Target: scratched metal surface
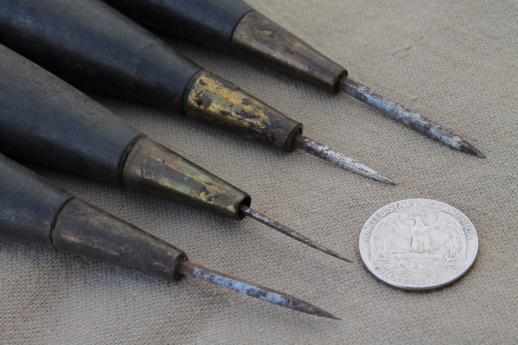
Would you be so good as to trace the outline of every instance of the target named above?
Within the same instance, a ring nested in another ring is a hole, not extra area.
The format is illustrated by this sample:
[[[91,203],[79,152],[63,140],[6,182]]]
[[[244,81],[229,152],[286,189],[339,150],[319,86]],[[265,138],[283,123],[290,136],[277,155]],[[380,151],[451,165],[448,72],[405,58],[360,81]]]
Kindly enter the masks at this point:
[[[102,102],[146,133],[255,196],[252,207],[357,260],[351,265],[321,254],[249,220],[239,223],[110,186],[39,170],[58,185],[179,246],[195,261],[282,290],[322,307],[343,318],[342,322],[314,318],[198,284],[167,282],[103,264],[9,241],[0,241],[0,344],[365,344],[492,344],[515,344],[518,337],[517,240],[518,117],[518,48],[516,44],[518,7],[513,1],[362,1],[320,0],[300,1],[249,0],[252,4],[346,66],[353,78],[441,124],[470,141],[489,157],[484,160],[457,153],[389,120],[346,95],[333,96],[305,84],[225,56],[185,45],[188,56],[305,123],[306,134],[393,177],[400,184],[388,187],[327,165],[320,160],[303,153],[284,154],[255,142],[245,142],[188,119],[173,117],[151,108],[97,97]],[[479,256],[472,271],[453,286],[433,293],[410,293],[394,290],[376,281],[361,265],[356,247],[357,237],[367,217],[380,207],[396,200],[419,197],[443,200],[464,212],[476,226],[480,241]]]

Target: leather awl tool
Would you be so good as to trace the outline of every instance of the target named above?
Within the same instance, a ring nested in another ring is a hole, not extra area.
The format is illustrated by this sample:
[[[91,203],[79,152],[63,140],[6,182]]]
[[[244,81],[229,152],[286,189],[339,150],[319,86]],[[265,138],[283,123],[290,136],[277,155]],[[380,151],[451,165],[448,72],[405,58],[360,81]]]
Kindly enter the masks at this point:
[[[390,118],[452,148],[482,158],[486,156],[466,141],[415,112],[410,111],[402,106],[378,94],[367,87],[349,78],[347,70],[321,53],[293,34],[240,0],[104,0],[113,6],[156,32],[174,35],[193,42],[246,58],[260,62],[261,66],[269,65],[283,72],[332,92],[343,91],[378,110]]]
[[[19,52],[74,85],[115,95],[132,101],[136,100],[174,112],[207,121],[212,124],[224,126],[249,137],[253,137],[287,152],[299,149],[331,162],[349,171],[386,183],[391,182],[388,178],[365,166],[303,135],[301,123],[290,118],[242,90],[232,83],[204,70],[199,66],[178,53],[156,36],[103,2],[96,0],[44,0],[32,1],[4,0],[0,3],[0,42]]]
[[[188,260],[185,253],[172,245],[77,198],[53,186],[38,175],[0,154],[0,235],[11,237],[23,242],[32,242],[44,245],[59,252],[64,251],[136,270],[170,280],[176,281],[185,276],[211,283],[225,289],[298,311],[319,316],[336,319],[333,315],[315,306],[292,296],[218,272]]]
[[[248,216],[261,222],[280,232],[316,249],[343,260],[349,261],[337,253],[320,245],[287,227],[272,220],[250,208],[251,198],[248,194],[163,146],[127,124],[104,107],[46,70],[4,46],[0,45],[0,149],[6,154],[16,159],[41,165],[58,170],[125,187],[171,200],[229,218],[240,220]]]

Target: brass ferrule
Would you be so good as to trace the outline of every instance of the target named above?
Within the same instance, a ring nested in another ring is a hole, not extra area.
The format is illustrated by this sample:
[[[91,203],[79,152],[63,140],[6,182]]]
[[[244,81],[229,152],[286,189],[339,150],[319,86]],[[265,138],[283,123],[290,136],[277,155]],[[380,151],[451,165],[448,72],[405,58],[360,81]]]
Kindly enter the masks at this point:
[[[251,200],[250,196],[236,187],[214,175],[190,161],[148,138],[138,139],[129,153],[123,168],[123,183],[128,187],[183,204],[234,219],[240,219],[245,218],[240,209],[242,205],[250,206]]]
[[[299,79],[309,82],[333,92],[338,92],[340,79],[347,76],[347,70],[327,57],[296,36],[274,22],[257,11],[252,11],[243,18],[238,25],[233,35],[232,50],[234,54],[253,59],[263,64],[268,63],[280,71],[291,75]]]
[[[171,280],[178,280],[183,276],[179,270],[180,263],[187,259],[184,252],[162,240],[78,199],[73,199],[64,206],[58,217],[52,233],[52,243],[55,249],[67,251],[82,256],[107,262]]]
[[[184,102],[184,111],[186,115],[214,123],[231,129],[273,145],[287,151],[294,150],[293,140],[296,135],[302,132],[302,124],[286,116],[280,112],[242,90],[232,83],[207,72],[202,72],[193,82]]]

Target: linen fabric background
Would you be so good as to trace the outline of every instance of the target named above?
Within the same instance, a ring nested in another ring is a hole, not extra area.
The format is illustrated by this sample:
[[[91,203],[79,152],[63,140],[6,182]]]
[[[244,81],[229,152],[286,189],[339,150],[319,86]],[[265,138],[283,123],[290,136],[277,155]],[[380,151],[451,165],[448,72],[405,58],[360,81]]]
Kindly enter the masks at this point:
[[[260,66],[247,64],[225,55],[170,40],[194,60],[305,123],[307,134],[397,179],[397,187],[386,186],[343,171],[303,153],[286,154],[193,121],[148,107],[93,95],[114,112],[159,141],[251,193],[255,208],[356,260],[350,265],[316,252],[251,220],[235,222],[162,200],[110,186],[41,169],[35,169],[61,187],[186,250],[193,261],[299,296],[344,318],[339,322],[304,315],[188,280],[175,284],[136,272],[10,240],[0,241],[0,344],[444,344],[516,344],[518,340],[518,249],[517,230],[518,156],[518,4],[513,1],[437,1],[249,0],[251,4],[348,68],[351,77],[425,115],[472,142],[489,157],[484,160],[457,153],[386,118],[347,95],[333,95]],[[411,293],[395,290],[375,280],[362,265],[357,248],[358,235],[365,221],[377,208],[397,200],[419,197],[445,201],[465,212],[477,228],[480,242],[478,258],[473,269],[457,284],[435,292]]]

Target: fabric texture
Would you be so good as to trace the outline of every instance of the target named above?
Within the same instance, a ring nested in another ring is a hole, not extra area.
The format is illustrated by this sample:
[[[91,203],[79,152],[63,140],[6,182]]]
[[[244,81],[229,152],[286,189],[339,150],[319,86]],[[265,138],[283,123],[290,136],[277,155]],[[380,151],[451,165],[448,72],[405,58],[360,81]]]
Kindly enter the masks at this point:
[[[516,344],[518,340],[518,238],[518,138],[518,24],[518,4],[513,1],[438,1],[248,0],[251,4],[348,68],[351,77],[425,115],[468,140],[488,156],[483,160],[453,151],[398,124],[344,94],[336,96],[257,65],[246,64],[232,57],[181,43],[186,54],[210,70],[230,80],[305,124],[306,134],[396,179],[398,186],[386,186],[343,171],[304,153],[286,154],[196,122],[151,108],[94,95],[113,111],[154,138],[252,194],[254,208],[355,259],[351,265],[316,252],[253,221],[234,222],[156,198],[37,168],[57,185],[184,249],[193,261],[290,293],[324,308],[344,319],[340,322],[308,316],[188,280],[172,283],[106,264],[7,240],[0,241],[0,344],[434,344]],[[473,269],[454,286],[430,293],[404,293],[376,281],[362,265],[357,248],[358,235],[366,219],[380,207],[397,200],[420,197],[438,199],[461,209],[476,225],[480,241],[478,258]]]

